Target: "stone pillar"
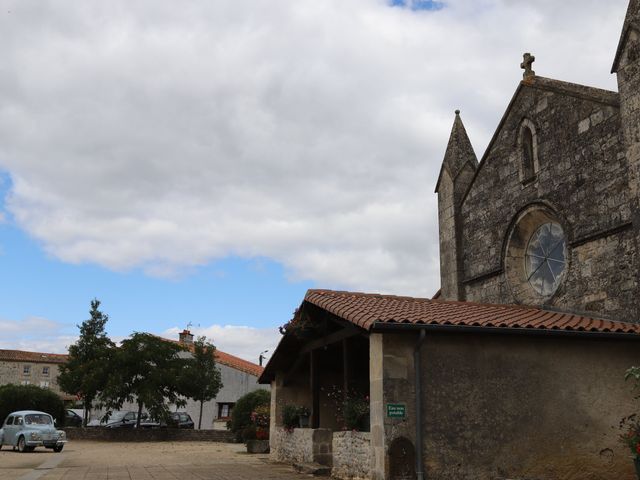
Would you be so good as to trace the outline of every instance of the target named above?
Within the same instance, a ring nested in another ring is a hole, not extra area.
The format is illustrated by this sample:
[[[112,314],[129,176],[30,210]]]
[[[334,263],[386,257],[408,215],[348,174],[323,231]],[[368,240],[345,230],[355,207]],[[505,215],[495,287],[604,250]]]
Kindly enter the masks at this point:
[[[385,465],[385,458],[386,454],[385,449],[384,411],[383,372],[383,335],[378,333],[372,333],[369,338],[370,352],[370,411],[371,441],[370,445],[371,451],[371,480],[384,480],[386,476]]]

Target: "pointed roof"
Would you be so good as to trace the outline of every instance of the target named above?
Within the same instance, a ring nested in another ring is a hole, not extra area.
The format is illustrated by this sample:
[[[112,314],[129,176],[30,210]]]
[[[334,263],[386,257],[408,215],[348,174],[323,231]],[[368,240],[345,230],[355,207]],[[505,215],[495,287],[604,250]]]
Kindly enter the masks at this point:
[[[446,169],[452,179],[455,179],[467,162],[475,170],[478,165],[478,161],[463,123],[460,117],[460,110],[455,110],[455,117],[450,136],[435,190],[437,194],[444,168]]]
[[[617,72],[621,55],[627,40],[628,35],[631,29],[640,32],[640,0],[630,0],[623,26],[619,42],[613,64],[611,73],[615,73]]]

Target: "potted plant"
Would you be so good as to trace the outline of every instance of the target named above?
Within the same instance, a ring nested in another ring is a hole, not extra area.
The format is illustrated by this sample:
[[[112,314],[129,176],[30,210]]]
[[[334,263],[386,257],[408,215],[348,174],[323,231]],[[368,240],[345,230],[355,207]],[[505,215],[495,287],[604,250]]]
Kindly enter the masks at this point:
[[[282,421],[284,428],[287,432],[291,432],[295,427],[299,426],[299,407],[294,405],[285,405],[283,408]]]
[[[310,413],[309,409],[305,406],[300,406],[297,411],[298,415],[299,425],[300,428],[309,428]]]
[[[354,394],[356,395],[347,395],[343,405],[343,411],[344,425],[347,430],[369,431],[370,405],[368,396]]]
[[[243,430],[243,438],[246,444],[248,454],[249,453],[269,453],[269,435],[270,413],[270,407],[267,405],[262,405],[257,407],[251,414],[251,425],[244,430],[247,431],[246,438]]]

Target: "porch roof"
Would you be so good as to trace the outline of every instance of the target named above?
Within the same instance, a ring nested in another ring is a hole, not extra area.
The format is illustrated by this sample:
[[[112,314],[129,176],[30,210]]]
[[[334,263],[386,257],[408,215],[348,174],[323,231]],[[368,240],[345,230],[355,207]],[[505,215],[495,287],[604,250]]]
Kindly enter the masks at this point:
[[[410,297],[325,290],[308,290],[305,296],[305,300],[368,331],[379,324],[398,325],[406,324],[521,329],[609,333],[640,334],[640,324],[589,317],[579,314],[546,310],[532,307],[517,305],[485,304]]]

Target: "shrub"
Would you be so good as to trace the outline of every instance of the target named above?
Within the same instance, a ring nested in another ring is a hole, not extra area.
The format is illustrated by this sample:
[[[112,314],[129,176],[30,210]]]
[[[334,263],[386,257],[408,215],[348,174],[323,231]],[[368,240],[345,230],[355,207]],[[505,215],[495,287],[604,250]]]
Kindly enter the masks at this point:
[[[228,424],[229,429],[236,434],[236,441],[242,441],[242,432],[245,427],[252,424],[251,414],[255,411],[257,407],[270,404],[270,391],[259,389],[242,396],[236,403],[232,411],[231,420]]]
[[[7,384],[0,387],[0,422],[3,422],[6,417],[12,412],[22,410],[34,410],[46,412],[53,416],[56,420],[56,425],[63,428],[65,420],[65,410],[63,402],[58,395],[51,391],[34,385],[19,385]]]
[[[299,425],[299,407],[295,405],[285,405],[283,409],[283,425],[287,430],[291,430]]]

